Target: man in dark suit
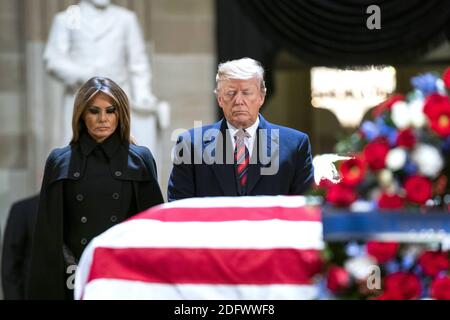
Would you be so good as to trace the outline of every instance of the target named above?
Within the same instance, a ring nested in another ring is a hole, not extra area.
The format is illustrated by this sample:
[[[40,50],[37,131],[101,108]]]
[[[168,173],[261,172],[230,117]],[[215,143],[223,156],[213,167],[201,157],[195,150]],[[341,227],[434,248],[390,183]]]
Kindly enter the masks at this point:
[[[2,256],[2,281],[4,297],[7,300],[21,300],[25,299],[25,287],[27,274],[29,274],[29,267],[32,244],[32,236],[35,220],[37,214],[39,199],[39,195],[16,202],[11,207],[5,231]]]
[[[169,180],[168,193],[169,201],[193,197],[261,195],[299,195],[307,190],[313,179],[313,171],[310,142],[307,135],[299,131],[270,123],[258,113],[264,102],[266,91],[264,80],[264,70],[258,61],[247,58],[220,63],[216,79],[216,95],[218,103],[224,114],[224,119],[214,124],[192,129],[184,133],[179,137],[173,153],[173,169]]]

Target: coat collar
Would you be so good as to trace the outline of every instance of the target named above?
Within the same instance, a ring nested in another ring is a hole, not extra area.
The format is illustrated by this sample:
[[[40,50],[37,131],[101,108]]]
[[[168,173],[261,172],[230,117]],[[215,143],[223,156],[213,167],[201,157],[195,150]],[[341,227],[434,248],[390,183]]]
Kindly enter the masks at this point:
[[[112,176],[118,179],[136,181],[148,181],[154,179],[151,173],[147,167],[148,163],[152,159],[145,159],[144,152],[140,147],[123,143],[118,143],[115,152],[113,147],[107,147],[105,152],[113,152],[109,162],[109,168]],[[51,164],[48,178],[50,183],[60,180],[68,179],[73,180],[78,180],[83,177],[86,169],[87,156],[84,154],[87,150],[82,151],[81,143],[76,143],[61,149],[57,150],[55,157],[51,160]],[[88,147],[92,148],[92,143],[88,143]]]
[[[97,147],[102,149],[108,158],[108,159],[112,159],[118,150],[121,144],[120,136],[115,132],[109,137],[101,143],[97,143],[88,133],[84,132],[80,138],[80,150],[85,156],[89,156],[93,150]]]

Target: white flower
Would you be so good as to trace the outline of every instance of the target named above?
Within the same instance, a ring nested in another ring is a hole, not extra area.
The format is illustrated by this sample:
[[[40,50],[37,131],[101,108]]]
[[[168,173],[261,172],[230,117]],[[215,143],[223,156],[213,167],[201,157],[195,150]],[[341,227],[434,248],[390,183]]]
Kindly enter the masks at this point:
[[[372,273],[373,267],[377,265],[377,261],[372,258],[368,256],[362,256],[358,257],[352,258],[346,261],[344,265],[345,269],[355,278],[359,280],[363,280],[365,279]]]
[[[392,108],[391,117],[393,121],[397,128],[401,129],[405,129],[411,126],[418,128],[422,128],[426,123],[426,117],[424,113],[423,114],[424,100],[421,98],[416,98],[408,104],[403,101],[399,101],[393,104]]]
[[[420,128],[424,127],[427,121],[426,118],[425,114],[423,112],[424,103],[423,99],[416,99],[409,103],[410,116],[409,114],[411,121],[412,125],[416,128]]]
[[[411,120],[409,114],[409,109],[407,103],[403,101],[398,101],[392,105],[391,117],[393,121],[397,128],[401,129],[405,129],[409,127],[411,124]]]
[[[378,174],[378,179],[381,187],[387,187],[391,185],[393,181],[393,174],[391,170],[385,169],[381,169]]]
[[[398,192],[399,188],[398,182],[394,179],[394,176],[391,170],[387,169],[384,169],[379,171],[377,178],[381,189],[384,193],[394,194]],[[380,196],[381,190],[380,193],[377,193],[375,198],[371,198],[374,199],[378,199]]]
[[[407,159],[407,155],[406,151],[402,148],[394,148],[389,151],[386,157],[386,166],[393,171],[397,171],[403,168],[405,164]]]
[[[438,149],[431,145],[425,144],[417,144],[411,156],[412,160],[416,163],[418,167],[418,171],[423,175],[431,178],[435,178],[440,172],[443,169],[444,163],[443,159]]]
[[[443,95],[446,95],[447,94],[444,81],[441,79],[437,79],[436,84],[437,92]]]

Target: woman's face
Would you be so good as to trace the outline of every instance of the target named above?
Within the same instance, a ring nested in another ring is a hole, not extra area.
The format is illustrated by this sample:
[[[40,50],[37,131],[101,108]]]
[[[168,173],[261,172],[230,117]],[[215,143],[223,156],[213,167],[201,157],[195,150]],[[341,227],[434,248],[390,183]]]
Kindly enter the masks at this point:
[[[117,107],[114,106],[112,99],[108,96],[102,93],[101,93],[96,96],[86,109],[84,113],[83,117],[87,130],[91,137],[99,143],[102,142],[115,132],[118,124],[118,116]]]

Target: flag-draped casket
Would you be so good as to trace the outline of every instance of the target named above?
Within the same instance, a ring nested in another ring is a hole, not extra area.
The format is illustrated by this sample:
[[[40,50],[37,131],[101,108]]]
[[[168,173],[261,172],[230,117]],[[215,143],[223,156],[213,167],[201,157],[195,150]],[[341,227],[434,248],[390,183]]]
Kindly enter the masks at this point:
[[[75,299],[306,299],[315,298],[318,292],[313,278],[321,269],[320,251],[323,247],[320,207],[306,205],[305,198],[300,196],[195,198],[177,201],[152,208],[108,230],[92,240],[82,255],[76,274]]]

